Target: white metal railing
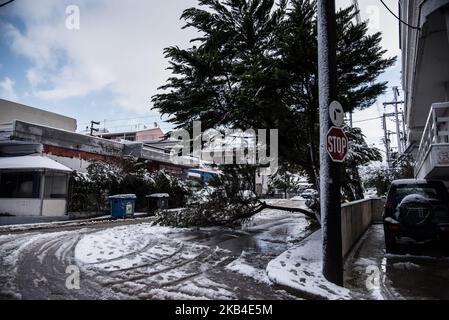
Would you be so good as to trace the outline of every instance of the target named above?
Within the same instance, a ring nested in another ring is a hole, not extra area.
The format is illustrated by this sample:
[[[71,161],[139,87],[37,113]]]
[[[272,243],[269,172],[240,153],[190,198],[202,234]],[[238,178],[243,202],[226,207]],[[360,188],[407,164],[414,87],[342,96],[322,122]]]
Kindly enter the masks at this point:
[[[419,147],[416,164],[419,171],[430,152],[431,152],[432,146],[437,145],[449,145],[449,102],[444,103],[436,103],[432,105],[430,110],[426,124]]]

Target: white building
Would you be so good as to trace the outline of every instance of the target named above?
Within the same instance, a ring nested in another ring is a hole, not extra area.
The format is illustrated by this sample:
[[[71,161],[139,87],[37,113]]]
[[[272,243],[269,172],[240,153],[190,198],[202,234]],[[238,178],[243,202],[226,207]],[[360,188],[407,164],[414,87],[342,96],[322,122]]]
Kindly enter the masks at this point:
[[[66,214],[69,176],[72,170],[48,158],[37,155],[27,155],[29,156],[9,157],[0,157],[0,214],[4,214],[18,216],[62,216]]]
[[[198,166],[194,159],[173,159],[172,155],[164,149],[147,145],[143,142],[117,141],[76,133],[76,120],[38,109],[3,100],[0,100],[0,214],[7,214],[19,216],[64,216],[67,211],[67,187],[69,173],[73,171],[84,172],[92,161],[107,161],[116,162],[128,157],[133,157],[146,160],[148,169],[153,170],[163,169],[176,174],[182,174],[184,169]],[[140,136],[143,140],[150,139],[154,136],[160,136],[161,130],[141,131]]]
[[[449,0],[399,0],[400,10],[400,17],[407,25],[400,23],[400,33],[402,54],[403,86],[405,93],[405,108],[408,131],[408,141],[416,162],[415,175],[419,178],[429,178],[449,180],[449,31]]]
[[[77,123],[75,119],[54,113],[6,100],[0,99],[0,125],[2,126],[10,124],[16,120],[20,120],[31,123],[38,124],[68,131],[75,132],[77,128]]]

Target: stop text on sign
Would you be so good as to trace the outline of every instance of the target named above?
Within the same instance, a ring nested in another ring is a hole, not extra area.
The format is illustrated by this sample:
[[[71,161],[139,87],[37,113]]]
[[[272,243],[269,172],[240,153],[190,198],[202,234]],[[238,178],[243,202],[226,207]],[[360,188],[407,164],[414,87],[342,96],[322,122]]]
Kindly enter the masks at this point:
[[[326,148],[329,155],[334,162],[343,162],[347,156],[348,150],[348,139],[346,135],[342,129],[337,127],[331,127],[327,135],[327,143]]]
[[[347,148],[347,140],[343,138],[334,136],[329,136],[328,139],[328,149],[330,153],[332,153],[343,154]]]

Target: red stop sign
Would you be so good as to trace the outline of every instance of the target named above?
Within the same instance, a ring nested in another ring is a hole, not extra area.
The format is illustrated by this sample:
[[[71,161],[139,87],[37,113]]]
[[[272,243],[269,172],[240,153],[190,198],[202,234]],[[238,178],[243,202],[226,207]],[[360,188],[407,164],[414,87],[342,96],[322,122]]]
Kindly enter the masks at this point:
[[[342,129],[337,127],[331,127],[327,135],[327,143],[326,147],[329,155],[334,162],[343,162],[347,156],[348,150],[348,139],[346,135]]]

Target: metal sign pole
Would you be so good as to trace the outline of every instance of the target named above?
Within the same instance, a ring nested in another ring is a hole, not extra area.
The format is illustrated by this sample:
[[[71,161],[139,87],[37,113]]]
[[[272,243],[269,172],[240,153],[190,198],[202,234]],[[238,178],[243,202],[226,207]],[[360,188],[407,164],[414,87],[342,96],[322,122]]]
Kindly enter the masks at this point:
[[[318,10],[318,45],[320,123],[320,200],[322,224],[323,242],[323,274],[326,279],[338,285],[343,285],[343,270],[342,247],[341,220],[341,183],[340,179],[341,169],[341,164],[332,161],[327,151],[327,135],[331,127],[331,120],[329,114],[329,107],[332,101],[336,100],[337,96],[336,91],[337,72],[336,61],[336,25],[335,0],[319,0],[317,4]]]

